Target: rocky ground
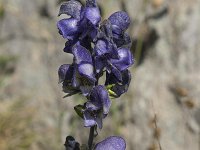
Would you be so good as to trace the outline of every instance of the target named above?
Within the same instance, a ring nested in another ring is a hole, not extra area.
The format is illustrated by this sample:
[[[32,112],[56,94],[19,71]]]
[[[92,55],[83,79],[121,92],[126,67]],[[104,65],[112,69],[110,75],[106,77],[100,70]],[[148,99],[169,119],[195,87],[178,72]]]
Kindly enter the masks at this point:
[[[124,10],[128,12],[132,19],[132,23],[129,32],[132,36],[133,40],[132,51],[136,59],[135,65],[132,69],[133,78],[128,93],[123,96],[119,99],[114,101],[110,115],[105,119],[104,128],[99,134],[97,141],[108,135],[121,135],[127,140],[127,150],[200,150],[200,104],[199,100],[200,94],[200,54],[199,50],[200,44],[200,0],[113,0],[99,0],[104,19],[116,10]],[[80,142],[86,142],[88,134],[88,129],[83,129],[82,121],[77,118],[73,110],[73,106],[81,101],[81,97],[75,96],[69,98],[63,99],[63,94],[58,83],[57,70],[60,65],[71,61],[70,55],[64,54],[62,50],[65,42],[57,32],[56,23],[58,19],[57,15],[59,7],[59,1],[53,0],[49,1],[45,0],[0,0],[0,149],[5,150],[13,149],[20,150],[52,150],[63,149],[63,145],[66,135],[70,134],[76,137]]]

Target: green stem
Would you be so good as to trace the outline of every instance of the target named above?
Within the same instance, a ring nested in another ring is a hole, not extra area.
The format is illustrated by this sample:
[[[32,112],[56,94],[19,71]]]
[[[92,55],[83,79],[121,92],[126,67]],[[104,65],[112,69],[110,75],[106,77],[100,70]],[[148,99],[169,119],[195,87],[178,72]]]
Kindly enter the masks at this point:
[[[137,66],[141,58],[142,51],[143,41],[142,43],[142,38],[139,38],[137,44],[135,54],[136,62],[136,64]]]
[[[90,129],[89,137],[88,142],[88,144],[89,150],[92,150],[93,138],[94,140],[94,134],[95,126],[92,126]]]

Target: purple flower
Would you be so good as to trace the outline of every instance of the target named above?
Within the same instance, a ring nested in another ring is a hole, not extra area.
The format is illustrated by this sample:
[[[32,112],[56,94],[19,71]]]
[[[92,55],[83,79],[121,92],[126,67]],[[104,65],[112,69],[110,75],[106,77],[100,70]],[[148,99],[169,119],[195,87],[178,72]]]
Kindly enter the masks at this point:
[[[131,79],[131,75],[130,71],[126,69],[127,70],[125,70],[121,72],[122,76],[122,81],[118,81],[118,80],[113,73],[108,73],[107,71],[106,76],[106,80],[105,85],[106,85],[110,96],[114,97],[115,98],[120,97],[123,93],[127,92]]]
[[[74,63],[71,65],[66,64],[61,66],[59,69],[58,73],[59,77],[59,81],[60,83],[63,82],[63,91],[71,95],[76,93],[80,91],[82,92],[82,94],[86,96],[94,86],[96,79],[94,75],[94,70],[92,62],[92,58],[90,52],[79,44],[77,44],[73,47],[72,52],[74,56]]]
[[[68,40],[66,44],[66,46],[64,50],[66,52],[71,52],[71,48],[78,42],[80,43],[78,44],[83,44],[88,37],[91,39],[85,43],[87,43],[90,43],[92,39],[96,37],[97,32],[97,28],[99,23],[101,19],[99,8],[97,7],[96,2],[95,0],[88,0],[85,7],[79,2],[75,0],[70,0],[70,1],[63,3],[60,8],[59,15],[66,14],[70,16],[70,18],[64,19],[58,21],[57,26],[59,30],[59,32],[63,37],[64,38]],[[84,42],[81,41],[83,40]]]
[[[122,137],[116,136],[111,136],[107,138],[106,139],[96,144],[94,149],[97,150],[124,150],[126,149],[126,145],[125,141]]]
[[[112,26],[113,40],[116,43],[117,47],[120,47],[124,45],[128,45],[128,48],[130,48],[131,44],[131,40],[128,34],[125,33],[125,32],[128,28],[130,24],[130,18],[127,13],[122,11],[119,11],[114,13],[107,19],[111,22]]]
[[[110,16],[108,20],[106,20],[101,24],[100,29],[95,40],[96,41],[94,49],[95,56],[94,61],[95,59],[95,63],[96,73],[101,73],[105,67],[110,74],[112,72],[120,81],[122,80],[122,76],[120,72],[126,69],[131,66],[134,62],[133,57],[129,49],[130,49],[131,42],[130,38],[128,34],[124,33],[128,27],[130,23],[130,19],[127,14],[128,13],[122,12],[121,11],[115,13]]]
[[[104,57],[104,59],[111,59],[109,58],[117,59],[119,58],[117,50],[117,46],[116,45],[113,41],[112,27],[110,22],[109,20],[105,20],[100,26],[100,30],[99,30],[95,40],[95,44],[94,51],[96,57]]]
[[[105,38],[109,40],[112,44],[116,45],[116,47],[126,47],[130,49],[131,45],[131,39],[129,35],[125,32],[130,24],[130,19],[127,13],[122,11],[118,11],[120,12],[116,12],[111,15],[108,20],[103,21],[100,27],[100,31],[98,33],[98,38]]]
[[[105,66],[106,68],[106,69],[109,73],[113,73],[118,80],[121,81],[122,81],[122,78],[121,71],[125,70],[129,67],[134,63],[133,57],[129,49],[127,48],[118,48],[116,51],[117,55],[118,53],[118,57],[117,59],[110,57],[109,56],[104,54],[100,56],[96,56],[95,58],[95,62],[96,72],[98,73],[102,71]],[[101,46],[99,46],[99,49],[104,46],[103,42]],[[101,53],[103,51],[102,49]]]
[[[110,99],[109,99],[107,91],[104,86],[100,85],[99,85],[95,87],[91,90],[90,97],[88,101],[87,103],[86,101],[86,108],[83,114],[84,118],[84,123],[86,127],[91,127],[95,125],[99,125],[98,126],[101,130],[102,126],[102,119],[106,117],[109,111],[109,109],[111,105]]]
[[[67,135],[66,140],[64,145],[66,150],[80,150],[80,144],[77,142],[75,140],[72,136],[68,136]]]
[[[119,57],[119,59],[110,59],[111,64],[117,68],[118,70],[122,71],[126,69],[132,65],[133,65],[134,62],[133,57],[129,49],[125,48],[120,48],[117,50]]]
[[[68,94],[68,96],[75,94],[79,92],[80,92],[78,88],[72,86],[72,79],[74,75],[73,74],[74,70],[74,66],[72,65],[66,64],[62,64],[64,65],[61,65],[58,71],[59,81],[59,83],[62,83],[63,89],[64,92]]]
[[[113,31],[114,33],[119,34],[120,34],[126,30],[127,30],[130,24],[130,18],[127,13],[122,11],[119,11],[114,13],[107,19],[109,19],[112,25]]]

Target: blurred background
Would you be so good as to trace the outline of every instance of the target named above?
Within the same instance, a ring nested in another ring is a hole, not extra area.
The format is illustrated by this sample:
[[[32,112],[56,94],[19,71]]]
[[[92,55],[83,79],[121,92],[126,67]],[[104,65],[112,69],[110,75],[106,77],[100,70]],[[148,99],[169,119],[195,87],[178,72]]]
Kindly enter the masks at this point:
[[[127,11],[131,18],[132,22],[128,32],[132,35],[133,44],[131,50],[136,60],[135,66],[130,69],[132,73],[132,81],[128,92],[121,97],[112,101],[112,107],[108,116],[104,121],[104,126],[95,140],[99,141],[110,135],[120,135],[126,139],[127,145],[127,150],[159,150],[160,145],[163,150],[200,150],[200,57],[200,0],[98,0],[99,5],[104,19],[116,11],[121,10]],[[70,63],[72,59],[70,55],[63,52],[65,40],[58,33],[56,23],[59,19],[57,16],[61,1],[57,0],[0,0],[0,150],[55,150],[64,149],[63,144],[67,135],[72,135],[82,143],[86,143],[88,137],[89,129],[83,127],[83,121],[78,118],[73,109],[74,106],[82,102],[82,97],[77,95],[63,99],[64,94],[58,84],[57,70],[60,65],[66,63]]]

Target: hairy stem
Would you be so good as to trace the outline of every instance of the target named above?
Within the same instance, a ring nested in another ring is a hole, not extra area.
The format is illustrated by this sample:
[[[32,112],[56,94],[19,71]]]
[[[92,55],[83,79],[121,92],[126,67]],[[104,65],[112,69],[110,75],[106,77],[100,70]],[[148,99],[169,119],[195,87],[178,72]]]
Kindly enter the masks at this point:
[[[95,126],[92,126],[90,129],[89,137],[88,142],[88,144],[89,150],[92,150],[92,147],[94,135]]]

